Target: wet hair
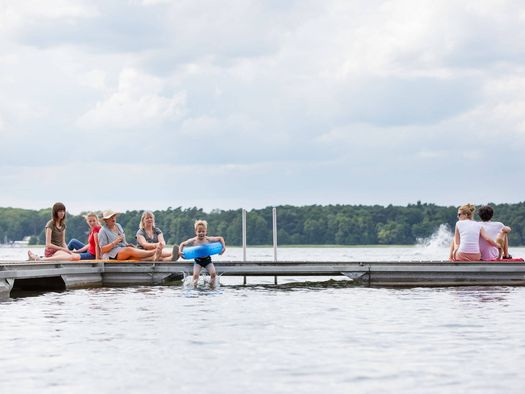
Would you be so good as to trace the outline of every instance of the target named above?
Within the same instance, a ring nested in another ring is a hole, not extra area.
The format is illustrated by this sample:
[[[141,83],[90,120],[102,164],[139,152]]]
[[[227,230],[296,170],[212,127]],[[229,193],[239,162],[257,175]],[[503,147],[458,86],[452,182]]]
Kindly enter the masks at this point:
[[[478,211],[478,214],[482,221],[485,222],[486,222],[492,219],[494,212],[493,208],[488,205],[483,205],[485,206],[480,207]]]
[[[203,220],[197,220],[194,225],[194,229],[197,230],[198,226],[204,226],[204,227],[206,230],[208,226],[207,221]]]
[[[459,211],[470,219],[472,219],[475,211],[476,209],[475,205],[468,203],[470,204],[466,204],[458,208]]]
[[[142,229],[144,228],[144,220],[146,217],[147,216],[152,216],[153,220],[153,227],[155,227],[155,216],[152,211],[144,211],[141,217],[141,219],[139,224],[139,228]]]
[[[65,223],[65,215],[64,217],[60,223],[59,222],[58,212],[61,211],[66,211],[66,208],[64,204],[60,202],[58,202],[53,205],[52,210],[52,215],[53,221],[56,226],[60,226]]]

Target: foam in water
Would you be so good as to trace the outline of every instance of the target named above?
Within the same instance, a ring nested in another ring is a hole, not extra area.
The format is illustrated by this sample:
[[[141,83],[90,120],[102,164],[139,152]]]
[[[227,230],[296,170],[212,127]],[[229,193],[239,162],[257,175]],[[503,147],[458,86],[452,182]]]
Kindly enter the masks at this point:
[[[441,224],[437,230],[428,238],[418,238],[416,246],[431,250],[435,250],[449,247],[451,243],[453,238],[453,234],[448,224]]]
[[[205,289],[216,289],[220,287],[220,279],[219,275],[216,277],[215,284],[212,284],[211,279],[209,275],[201,274],[198,281],[195,287],[193,283],[193,278],[190,274],[184,278],[183,285],[183,289],[192,289],[196,288]]]

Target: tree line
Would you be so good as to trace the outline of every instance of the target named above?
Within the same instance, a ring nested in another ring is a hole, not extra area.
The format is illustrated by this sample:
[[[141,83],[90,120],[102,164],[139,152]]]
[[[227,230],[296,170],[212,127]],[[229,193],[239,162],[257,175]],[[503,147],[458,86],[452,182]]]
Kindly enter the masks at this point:
[[[278,241],[279,245],[406,245],[416,243],[419,238],[426,238],[433,234],[441,224],[446,224],[453,230],[456,220],[457,207],[431,204],[419,202],[405,206],[326,205],[295,206],[285,205],[277,207]],[[171,208],[154,211],[157,226],[161,228],[168,243],[178,243],[194,235],[193,224],[196,219],[208,220],[209,225],[209,235],[222,235],[230,246],[238,246],[242,245],[241,210],[214,210],[208,213],[198,208]],[[31,244],[45,244],[44,224],[51,218],[51,209],[31,210],[16,208],[0,208],[0,242],[18,240],[26,236],[31,236]],[[511,204],[490,204],[496,210],[493,220],[502,222],[512,227],[509,240],[513,246],[525,245],[525,202]],[[272,206],[261,209],[254,209],[247,212],[247,245],[272,245]],[[119,214],[118,221],[125,230],[128,242],[134,243],[142,211],[133,210]],[[88,232],[88,227],[82,215],[73,215],[67,214],[67,237],[85,240]]]

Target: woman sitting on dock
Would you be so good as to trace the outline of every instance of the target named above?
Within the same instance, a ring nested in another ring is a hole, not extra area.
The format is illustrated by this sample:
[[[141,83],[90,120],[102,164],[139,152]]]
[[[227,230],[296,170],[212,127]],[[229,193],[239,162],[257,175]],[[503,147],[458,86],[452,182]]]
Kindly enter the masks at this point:
[[[481,257],[479,243],[480,237],[485,240],[491,245],[497,247],[499,246],[486,232],[481,223],[472,220],[475,210],[475,206],[471,204],[467,204],[458,208],[457,218],[459,219],[456,224],[454,237],[450,251],[449,259],[453,261],[480,261]]]
[[[98,218],[96,214],[91,212],[84,216],[86,222],[90,228],[90,231],[88,235],[88,243],[85,245],[80,241],[74,238],[69,241],[68,245],[68,249],[74,252],[79,254],[81,260],[85,260],[100,259],[100,251],[98,243],[98,234],[101,228]]]
[[[65,224],[66,211],[65,204],[58,202],[52,206],[52,219],[48,221],[45,227],[45,246],[44,257],[42,258],[29,250],[28,252],[29,260],[36,261],[76,261],[80,260],[80,255],[72,252],[68,248],[65,241],[65,236],[66,222]]]
[[[153,250],[158,248],[162,248],[160,259],[163,260],[172,260],[172,253],[168,250],[163,249],[166,245],[166,243],[162,232],[159,228],[155,226],[155,217],[152,211],[143,211],[139,225],[139,229],[136,234],[137,243],[138,243],[137,247],[146,250]],[[177,252],[178,254],[178,247]]]
[[[139,249],[127,243],[124,231],[121,225],[116,222],[117,213],[110,210],[103,212],[102,219],[106,225],[100,230],[98,237],[100,248],[103,255],[102,257],[106,259],[123,260],[151,260],[158,261],[162,253],[162,247],[157,247],[151,250],[147,250]]]

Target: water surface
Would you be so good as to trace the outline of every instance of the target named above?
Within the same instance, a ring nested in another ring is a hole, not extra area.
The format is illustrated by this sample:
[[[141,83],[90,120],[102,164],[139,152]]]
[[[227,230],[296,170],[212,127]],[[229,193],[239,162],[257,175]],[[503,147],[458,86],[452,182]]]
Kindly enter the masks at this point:
[[[386,392],[439,393],[522,393],[525,382],[523,367],[525,363],[525,289],[516,287],[377,289],[350,286],[343,281],[304,285],[291,283],[272,286],[273,278],[249,278],[249,286],[240,286],[240,277],[224,280],[218,289],[189,289],[177,284],[170,286],[86,289],[38,294],[0,302],[0,365],[3,392],[80,393],[146,392],[281,393],[379,393]],[[279,248],[278,257],[283,260],[420,260],[446,258],[447,248],[408,248]],[[252,248],[248,254],[250,259],[272,259],[272,248]],[[22,258],[24,252],[0,249],[1,258]],[[241,249],[229,248],[223,259],[240,259]],[[514,254],[525,256],[525,250],[513,248]]]

